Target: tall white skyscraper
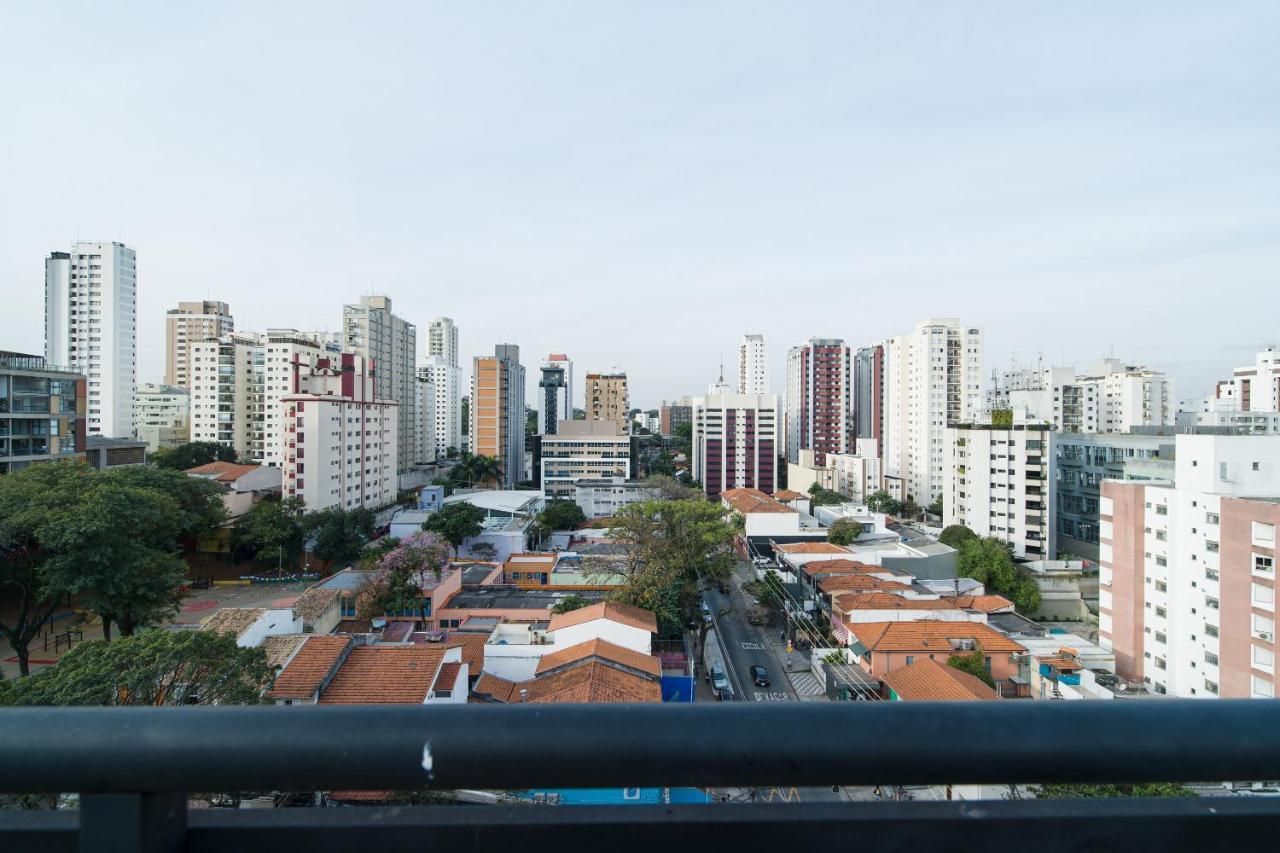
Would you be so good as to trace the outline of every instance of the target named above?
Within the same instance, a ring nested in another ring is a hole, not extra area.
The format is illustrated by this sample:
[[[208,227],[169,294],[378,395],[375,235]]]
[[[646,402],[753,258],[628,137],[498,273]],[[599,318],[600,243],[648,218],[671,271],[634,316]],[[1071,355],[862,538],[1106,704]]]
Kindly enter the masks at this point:
[[[45,262],[45,356],[50,364],[68,367],[87,376],[87,434],[131,439],[134,434],[134,399],[137,372],[136,353],[137,315],[136,252],[121,243],[76,242],[69,252],[52,252]]]
[[[396,413],[400,420],[398,426],[397,473],[409,471],[415,460],[415,439],[418,418],[415,362],[416,352],[416,327],[392,312],[392,302],[388,296],[363,296],[359,304],[346,305],[343,310],[344,350],[363,357],[368,361],[374,380],[374,396],[380,400],[394,400],[400,405]]]
[[[541,365],[537,394],[538,430],[541,434],[555,434],[557,430],[557,421],[573,420],[573,362],[564,354],[552,353]]]
[[[450,447],[461,450],[461,406],[462,372],[458,366],[448,364],[444,357],[432,356],[418,367],[418,376],[431,384],[434,396],[433,416],[435,425],[433,433],[437,458],[444,457]]]
[[[190,378],[190,344],[219,338],[234,332],[234,322],[226,302],[205,300],[189,302],[179,302],[178,307],[167,312],[166,319],[166,362],[164,378],[165,384],[180,388],[189,388]]]
[[[899,498],[910,498],[925,506],[945,488],[944,468],[949,460],[946,430],[949,426],[972,422],[983,412],[982,377],[983,337],[980,328],[962,326],[958,319],[944,318],[919,322],[912,333],[894,337],[884,342],[883,433],[882,455],[886,487]]]
[[[446,364],[455,367],[459,367],[458,343],[458,331],[451,318],[445,317],[437,317],[430,320],[427,357],[439,357],[444,359]]]
[[[768,394],[769,378],[768,365],[763,334],[749,334],[744,336],[740,346],[738,394]]]

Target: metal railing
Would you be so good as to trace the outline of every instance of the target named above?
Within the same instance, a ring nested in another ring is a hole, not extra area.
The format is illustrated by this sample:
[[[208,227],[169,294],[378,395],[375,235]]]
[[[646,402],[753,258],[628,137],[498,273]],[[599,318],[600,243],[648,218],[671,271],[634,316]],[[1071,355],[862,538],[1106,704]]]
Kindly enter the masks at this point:
[[[413,806],[334,809],[202,810],[187,813],[187,792],[578,788],[676,785],[710,787],[1262,780],[1280,778],[1280,705],[1272,701],[1155,701],[946,703],[852,702],[773,705],[362,706],[179,708],[21,708],[0,710],[0,792],[80,792],[79,810],[0,812],[0,850],[337,850],[397,847],[476,850],[508,845],[544,850],[563,845],[655,850],[670,847],[805,849],[855,841],[859,850],[992,850],[1003,844],[1034,845],[1036,850],[1274,849],[1280,800],[1263,798],[1056,800],[1017,799],[923,803],[816,803],[671,806]]]

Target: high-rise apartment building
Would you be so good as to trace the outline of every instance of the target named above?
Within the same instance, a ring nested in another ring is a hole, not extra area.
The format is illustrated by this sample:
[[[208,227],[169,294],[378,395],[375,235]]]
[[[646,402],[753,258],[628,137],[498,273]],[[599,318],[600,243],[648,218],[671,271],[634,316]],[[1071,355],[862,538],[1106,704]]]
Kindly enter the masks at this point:
[[[702,483],[707,496],[715,497],[725,490],[737,488],[754,488],[770,494],[777,490],[777,465],[780,411],[777,395],[718,393],[694,399],[692,407],[692,462],[694,478]]]
[[[1271,346],[1256,354],[1254,364],[1234,369],[1231,378],[1219,382],[1204,411],[1223,412],[1280,412],[1280,346]]]
[[[1112,359],[1103,359],[1092,365],[1088,373],[1078,375],[1073,367],[1038,367],[1031,369],[1016,368],[1002,372],[995,377],[995,386],[988,394],[988,409],[1010,409],[1023,419],[1047,421],[1059,432],[1116,434],[1129,432],[1138,427],[1174,425],[1177,411],[1173,380],[1164,373]]]
[[[630,407],[627,377],[626,372],[613,367],[610,371],[587,373],[585,383],[585,408],[587,420],[611,421],[617,424],[621,433],[629,433],[628,414]]]
[[[1174,481],[1128,482],[1106,480],[1101,485],[1099,644],[1115,652],[1117,674],[1156,693],[1180,697],[1269,698],[1276,697],[1276,641],[1275,608],[1276,538],[1280,523],[1280,436],[1178,434]]]
[[[343,311],[344,349],[368,360],[375,385],[374,397],[381,400],[395,400],[398,404],[397,414],[400,419],[397,434],[399,445],[396,458],[397,472],[402,474],[409,470],[415,461],[415,438],[418,425],[416,375],[416,326],[393,313],[391,299],[385,295],[362,296],[359,304],[344,305]]]
[[[187,388],[147,383],[138,387],[135,396],[135,413],[136,437],[146,443],[148,452],[153,452],[161,448],[172,448],[190,441],[190,395]]]
[[[525,436],[525,369],[519,362],[519,346],[508,344],[495,345],[495,356],[478,356],[474,358],[469,414],[469,434],[472,454],[498,458],[503,470],[502,486],[511,489],[523,479]]]
[[[434,397],[432,416],[434,420],[433,438],[435,442],[435,454],[437,458],[445,456],[450,448],[462,450],[462,419],[461,408],[463,374],[459,367],[449,364],[444,357],[432,356],[419,366],[418,373],[420,380],[424,377],[432,386]]]
[[[739,371],[738,394],[769,394],[769,372],[763,334],[747,334],[741,341],[739,355]]]
[[[692,424],[692,397],[686,396],[672,403],[663,402],[659,408],[659,434],[664,438],[670,438],[674,436],[677,429],[683,425]]]
[[[415,464],[428,465],[436,462],[439,456],[438,450],[436,410],[436,390],[429,371],[420,366],[417,374],[415,387],[416,395],[417,421],[414,439],[414,456]]]
[[[88,411],[86,420],[88,434],[130,439],[134,435],[133,406],[137,368],[137,284],[135,251],[120,243],[76,242],[69,252],[52,252],[45,261],[45,357],[49,363],[87,376]]]
[[[280,437],[284,496],[301,498],[306,510],[380,508],[393,504],[398,496],[397,457],[399,450],[397,401],[375,397],[376,381],[372,367],[366,358],[346,352],[319,358],[313,363],[291,362],[288,367],[294,391],[280,399],[285,424]]]
[[[427,354],[428,358],[437,357],[443,359],[445,364],[455,367],[460,367],[459,361],[458,330],[451,318],[445,317],[436,317],[431,320],[429,325]]]
[[[558,421],[568,421],[573,419],[573,363],[565,354],[550,354],[541,366],[537,396],[538,428],[541,434],[556,434]]]
[[[297,391],[294,381],[294,369],[308,370],[322,363],[333,363],[342,352],[340,345],[325,335],[288,329],[270,329],[266,334],[237,333],[215,340],[191,345],[191,441],[215,441],[231,447],[243,463],[283,466],[281,438],[287,421],[281,402],[284,396]]]
[[[35,462],[83,458],[86,448],[87,381],[83,375],[50,364],[42,356],[12,352],[0,352],[0,474],[21,469]]]
[[[625,482],[632,477],[634,470],[633,440],[629,434],[619,432],[614,424],[608,421],[562,420],[555,433],[541,435],[540,440],[539,464],[541,485],[546,498],[574,499],[575,484],[582,479],[620,478]]]
[[[850,350],[841,339],[812,338],[804,343],[791,348],[788,352],[786,398],[786,458],[789,463],[798,463],[800,450],[814,450],[815,465],[824,466],[827,453],[846,453],[848,445],[851,374]]]
[[[946,444],[949,454],[944,470],[943,507],[944,526],[963,524],[982,537],[993,537],[1009,544],[1017,558],[1054,559],[1056,555],[1056,518],[1054,431],[1046,424],[1013,424],[998,427],[986,424],[959,424],[946,429]]]
[[[883,369],[884,348],[880,344],[861,348],[853,354],[853,368],[851,417],[853,438],[874,440],[878,445],[882,441],[884,380]]]
[[[982,387],[983,336],[979,328],[962,326],[957,319],[931,319],[918,323],[912,333],[891,338],[883,343],[883,369],[884,373],[882,451],[885,481],[891,493],[926,506],[944,490],[949,451],[945,430],[951,426],[977,421],[983,410]]]
[[[234,322],[226,302],[206,301],[179,302],[177,309],[169,309],[166,315],[166,339],[164,384],[179,388],[190,389],[190,345],[194,343],[220,338],[234,332]]]

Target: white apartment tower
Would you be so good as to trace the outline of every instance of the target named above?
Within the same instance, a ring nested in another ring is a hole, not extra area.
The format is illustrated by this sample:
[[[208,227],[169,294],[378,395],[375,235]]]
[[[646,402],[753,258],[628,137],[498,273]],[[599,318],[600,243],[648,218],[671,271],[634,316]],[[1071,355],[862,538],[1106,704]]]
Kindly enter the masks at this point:
[[[415,460],[415,437],[417,426],[416,398],[416,327],[393,313],[391,299],[384,295],[362,296],[359,304],[344,305],[343,311],[344,349],[366,359],[375,384],[374,396],[381,400],[394,400],[399,404],[398,447],[396,459],[397,473],[404,473],[411,468]]]
[[[538,429],[541,434],[555,434],[558,430],[558,421],[568,421],[573,419],[573,364],[566,354],[560,353],[553,353],[541,364],[536,403],[538,414]]]
[[[451,366],[459,367],[458,338],[458,330],[451,318],[445,317],[437,317],[430,320],[429,330],[428,349],[427,353],[428,357],[438,357],[443,359],[445,363]]]
[[[738,394],[769,394],[769,375],[764,336],[757,334],[749,334],[744,336],[740,345],[739,360],[739,373]]]
[[[45,356],[49,364],[68,368],[87,376],[87,434],[130,439],[134,435],[134,398],[137,370],[137,295],[135,251],[121,243],[76,242],[69,252],[53,252],[45,259]]]
[[[777,394],[738,394],[722,392],[695,398],[692,403],[692,461],[694,477],[702,484],[707,495],[714,497],[726,490],[737,488],[755,488],[770,494],[777,490],[777,472],[780,426],[780,411]]]
[[[415,463],[424,465],[434,463],[438,458],[436,431],[437,425],[435,412],[436,402],[436,391],[429,371],[420,367],[417,374],[415,388],[416,392],[417,420],[414,439],[415,445]]]
[[[1111,434],[1127,433],[1140,426],[1166,426],[1174,424],[1177,411],[1173,380],[1164,373],[1140,366],[1128,365],[1117,359],[1102,359],[1090,366],[1089,373],[1077,374],[1074,367],[1042,367],[1004,371],[995,377],[996,387],[988,395],[988,409],[1008,408],[1020,419],[1046,421],[1062,432],[1099,433]]]
[[[190,441],[190,395],[186,388],[147,383],[139,386],[135,394],[135,413],[136,437],[147,443],[149,452],[180,445]]]
[[[434,426],[432,434],[435,445],[435,454],[437,458],[445,456],[449,448],[461,449],[461,421],[462,371],[458,366],[449,364],[445,358],[433,355],[418,367],[419,380],[424,378],[430,383],[434,396],[432,415]]]
[[[397,401],[375,397],[376,381],[371,367],[363,357],[344,352],[333,358],[322,358],[311,366],[293,362],[290,366],[290,384],[296,389],[280,401],[285,423],[280,439],[284,496],[301,498],[308,512],[332,507],[377,509],[394,503],[398,496],[397,457],[399,449]]]
[[[169,309],[166,315],[166,343],[164,384],[180,388],[190,388],[190,345],[194,343],[220,338],[234,332],[234,322],[226,302],[206,301],[179,302],[177,309]]]
[[[983,338],[980,328],[962,326],[958,319],[944,318],[919,322],[912,333],[891,338],[883,343],[883,421],[882,450],[886,485],[890,492],[925,506],[944,490],[949,452],[946,428],[975,421],[983,410],[982,379]]]

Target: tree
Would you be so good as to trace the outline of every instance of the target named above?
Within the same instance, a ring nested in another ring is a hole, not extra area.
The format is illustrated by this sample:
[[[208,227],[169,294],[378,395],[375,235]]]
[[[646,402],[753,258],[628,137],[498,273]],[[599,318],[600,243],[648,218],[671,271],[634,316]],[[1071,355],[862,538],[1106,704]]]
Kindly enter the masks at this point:
[[[843,546],[853,544],[863,533],[861,522],[848,518],[839,518],[833,522],[828,532],[828,541],[834,544]]]
[[[236,454],[232,447],[215,442],[191,442],[171,448],[161,448],[150,456],[150,461],[158,467],[182,471],[217,461],[236,462]]]
[[[996,409],[991,412],[991,424],[993,427],[1007,429],[1011,428],[1013,424],[1013,414],[1012,410],[1006,409]]]
[[[989,686],[994,687],[994,680],[987,668],[985,662],[985,655],[980,647],[971,653],[962,655],[954,655],[948,659],[948,665],[959,670],[966,672],[979,678]]]
[[[821,486],[816,481],[810,485],[808,491],[811,497],[811,505],[815,507],[827,505],[837,505],[842,503],[846,500],[839,493]]]
[[[963,543],[978,538],[976,533],[966,526],[961,524],[954,524],[946,527],[941,533],[939,537],[939,542],[953,548],[959,550]]]
[[[1151,783],[1106,784],[1047,784],[1039,786],[1034,786],[1030,789],[1035,798],[1109,798],[1132,797],[1157,798],[1198,796],[1194,790],[1179,783],[1155,782]]]
[[[379,560],[399,546],[401,540],[395,537],[384,536],[365,547],[360,556],[359,562],[362,567],[368,569],[373,569]]]
[[[360,558],[367,543],[373,539],[376,520],[375,512],[366,508],[348,510],[338,507],[332,507],[306,514],[299,520],[303,536],[311,544],[309,549],[318,559],[330,562],[341,561],[352,561]]]
[[[303,532],[299,517],[304,504],[296,497],[278,501],[265,500],[256,504],[238,520],[232,531],[231,544],[236,557],[249,557],[265,562],[274,561],[281,567],[286,562],[295,564],[303,544]]]
[[[367,613],[401,614],[415,612],[425,621],[428,617],[426,598],[423,591],[438,582],[449,565],[449,548],[440,537],[432,533],[423,532],[410,535],[377,561],[374,574],[361,589],[361,599],[366,603]]]
[[[919,517],[921,510],[917,503],[910,497],[900,504],[898,512],[892,514],[897,514],[909,519],[915,519]]]
[[[944,512],[944,501],[943,496],[940,492],[930,504],[926,510],[931,514],[937,516],[942,516]]]
[[[669,477],[674,476],[675,472],[674,458],[669,452],[661,451],[654,459],[649,462],[648,471],[650,478],[657,476],[665,476]]]
[[[574,611],[590,605],[589,601],[577,593],[571,593],[551,608],[552,614],[562,614]]]
[[[497,555],[497,550],[493,544],[484,541],[473,543],[470,549],[472,556],[478,560],[486,562],[491,562],[495,560]]]
[[[226,521],[226,510],[222,498],[226,491],[224,486],[214,481],[188,475],[178,470],[149,466],[127,466],[109,470],[99,475],[103,480],[129,486],[143,488],[171,496],[177,503],[180,515],[177,522],[179,539],[195,538],[218,528]]]
[[[895,516],[901,513],[902,507],[902,503],[895,499],[885,491],[881,490],[873,493],[869,496],[866,501],[868,508],[875,512],[880,512]]]
[[[196,704],[207,705],[254,704],[274,676],[262,648],[238,648],[234,634],[208,631],[173,632],[152,629],[114,642],[88,641],[73,648],[56,664],[9,688],[6,699],[13,705],[75,705],[144,706]]]
[[[548,501],[538,517],[538,522],[545,527],[553,531],[574,530],[586,520],[585,514],[579,505],[574,501],[557,498]]]
[[[451,546],[456,556],[462,543],[468,538],[479,535],[483,530],[482,525],[485,515],[483,510],[465,501],[456,501],[451,503],[447,503],[426,519],[422,526],[422,530],[436,533]]]
[[[1011,550],[1007,543],[993,537],[979,538],[975,537],[961,541],[957,564],[959,575],[977,580],[985,586],[988,592],[1005,596],[1013,602],[1017,610],[1032,615],[1038,610],[1041,599],[1038,585],[1033,575],[1026,569],[1014,563]]]
[[[723,579],[728,577],[736,560],[731,548],[737,531],[724,520],[722,508],[710,502],[682,500],[668,501],[656,500],[627,505],[612,520],[610,537],[617,543],[626,546],[626,556],[604,563],[597,573],[606,577],[621,578],[622,584],[616,595],[617,600],[652,611],[664,627],[674,628],[680,625],[682,608],[696,598],[698,580],[703,577]]]

